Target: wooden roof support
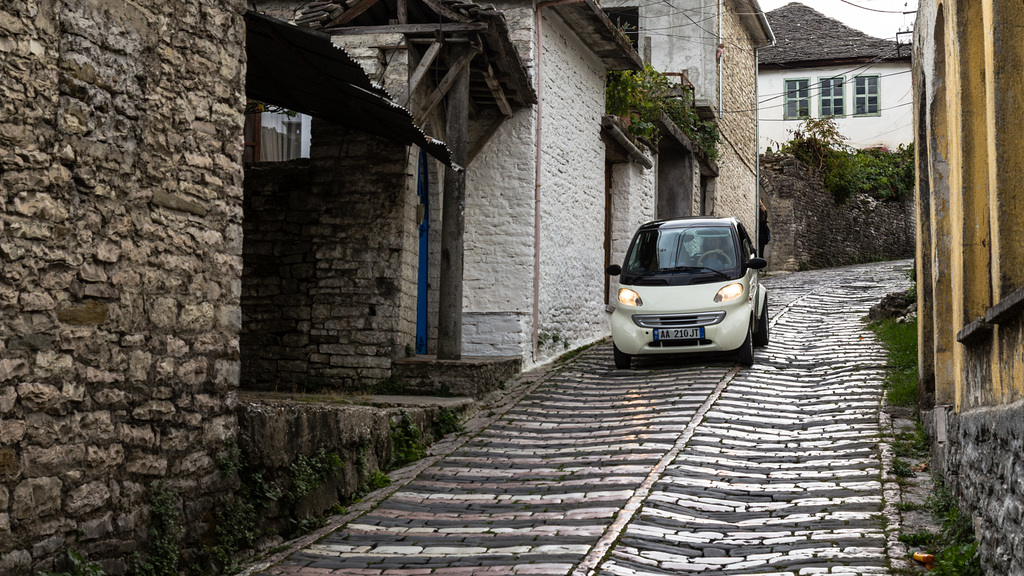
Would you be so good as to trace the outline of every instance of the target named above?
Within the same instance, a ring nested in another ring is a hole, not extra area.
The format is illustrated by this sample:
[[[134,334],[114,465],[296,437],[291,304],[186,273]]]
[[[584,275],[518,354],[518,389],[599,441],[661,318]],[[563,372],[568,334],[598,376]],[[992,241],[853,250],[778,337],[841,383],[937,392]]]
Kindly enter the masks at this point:
[[[502,89],[501,84],[496,77],[490,62],[487,62],[484,72],[484,78],[494,98],[497,105],[504,116],[507,117],[512,117],[512,109],[508,102]]]
[[[481,49],[480,44],[476,44],[467,48],[452,66],[434,91],[427,100],[422,109],[416,112],[414,119],[415,125],[421,125],[434,107],[438,104],[461,74],[465,71],[468,77],[470,63],[476,55]]]
[[[353,20],[377,3],[380,0],[362,0],[344,12],[338,17],[332,20],[323,26],[325,29],[338,26],[343,26]]]
[[[398,99],[396,103],[402,107],[406,107],[411,96],[419,85],[440,51],[441,46],[440,42],[434,41],[428,48],[421,59],[418,65],[409,79],[406,90]]]
[[[323,30],[333,36],[358,35],[393,33],[429,35],[437,34],[452,33],[480,32],[486,30],[487,23],[473,23],[465,24],[447,23],[443,24],[433,23],[425,24],[401,24],[370,26],[337,27]]]
[[[445,169],[443,194],[437,348],[437,359],[442,360],[459,360],[462,354],[462,316],[463,294],[466,174],[464,170]],[[449,96],[446,118],[446,132],[452,152],[453,161],[464,167],[467,155],[470,72],[468,65],[477,51],[478,46],[453,46],[453,53],[459,54],[458,63],[448,74],[453,77],[448,86],[452,90]]]

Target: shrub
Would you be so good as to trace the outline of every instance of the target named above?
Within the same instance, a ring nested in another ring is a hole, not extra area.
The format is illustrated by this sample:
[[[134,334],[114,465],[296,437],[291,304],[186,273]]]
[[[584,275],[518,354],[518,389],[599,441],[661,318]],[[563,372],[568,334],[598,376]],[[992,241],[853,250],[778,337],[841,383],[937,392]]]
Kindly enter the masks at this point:
[[[859,194],[867,194],[880,199],[903,200],[913,193],[915,184],[913,144],[900,146],[895,152],[877,149],[853,150],[846,143],[846,139],[840,132],[833,117],[816,119],[808,118],[793,132],[793,139],[782,145],[779,151],[790,153],[805,163],[822,171],[825,185],[839,203]]]
[[[629,132],[634,136],[645,139],[656,145],[661,137],[656,123],[665,113],[689,139],[712,161],[717,160],[719,136],[717,126],[714,122],[700,120],[695,110],[692,94],[685,94],[681,97],[672,96],[673,89],[679,87],[648,63],[641,71],[614,71],[608,73],[606,88],[606,113],[629,118]]]

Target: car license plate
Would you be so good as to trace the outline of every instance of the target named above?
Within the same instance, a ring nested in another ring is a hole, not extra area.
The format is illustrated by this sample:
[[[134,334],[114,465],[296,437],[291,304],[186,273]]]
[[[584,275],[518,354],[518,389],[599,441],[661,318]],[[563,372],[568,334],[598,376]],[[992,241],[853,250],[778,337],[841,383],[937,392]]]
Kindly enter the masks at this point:
[[[654,329],[654,341],[667,340],[703,339],[705,335],[704,327],[694,327],[690,328],[680,328],[658,329]]]

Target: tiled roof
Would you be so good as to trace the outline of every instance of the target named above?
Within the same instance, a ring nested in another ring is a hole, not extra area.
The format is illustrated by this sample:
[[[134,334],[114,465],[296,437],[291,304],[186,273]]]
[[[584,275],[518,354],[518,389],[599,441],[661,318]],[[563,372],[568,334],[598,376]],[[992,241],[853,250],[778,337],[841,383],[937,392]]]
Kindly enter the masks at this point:
[[[772,65],[827,62],[832,61],[873,59],[888,60],[910,60],[910,48],[904,45],[901,50],[896,42],[873,37],[849,27],[837,20],[828,17],[801,3],[793,2],[765,14],[777,40],[777,45],[759,50],[759,64]]]

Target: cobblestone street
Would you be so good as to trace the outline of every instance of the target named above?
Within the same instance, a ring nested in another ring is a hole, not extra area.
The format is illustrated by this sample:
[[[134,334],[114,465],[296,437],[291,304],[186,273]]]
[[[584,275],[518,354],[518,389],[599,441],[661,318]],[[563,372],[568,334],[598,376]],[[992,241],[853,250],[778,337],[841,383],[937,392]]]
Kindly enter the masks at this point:
[[[631,370],[614,370],[610,342],[591,348],[564,364],[527,374],[505,404],[470,424],[464,434],[436,445],[425,461],[392,475],[395,485],[381,497],[302,542],[302,546],[249,574],[282,575],[542,574],[546,575],[743,574],[887,574],[879,414],[885,354],[861,319],[888,292],[907,288],[909,262],[902,261],[768,277],[772,343],[756,352],[754,366],[741,370],[730,358],[638,360]]]

